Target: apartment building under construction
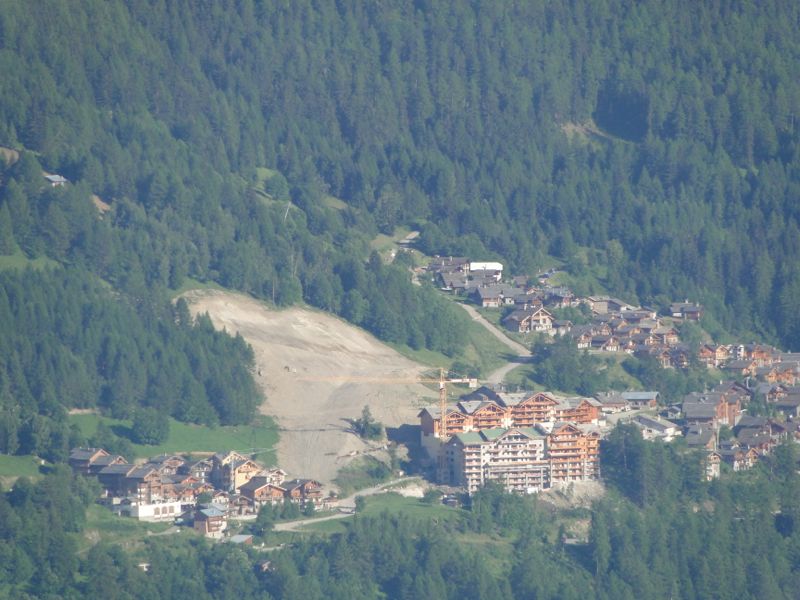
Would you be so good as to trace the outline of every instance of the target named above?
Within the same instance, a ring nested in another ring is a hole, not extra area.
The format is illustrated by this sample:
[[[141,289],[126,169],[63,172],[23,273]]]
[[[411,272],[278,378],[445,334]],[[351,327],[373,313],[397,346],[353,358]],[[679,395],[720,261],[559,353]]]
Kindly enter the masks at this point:
[[[494,428],[455,434],[441,449],[444,458],[440,462],[439,478],[442,482],[463,487],[471,494],[490,481],[497,481],[510,492],[531,493],[577,481],[593,480],[599,478],[599,434],[595,431],[585,431],[578,425],[558,421],[551,428],[542,426],[531,427]]]

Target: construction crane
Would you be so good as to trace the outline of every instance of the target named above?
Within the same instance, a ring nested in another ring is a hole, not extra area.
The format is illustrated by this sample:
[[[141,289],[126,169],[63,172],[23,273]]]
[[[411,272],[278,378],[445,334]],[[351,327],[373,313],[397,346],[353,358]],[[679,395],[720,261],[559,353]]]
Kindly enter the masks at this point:
[[[443,368],[439,368],[439,378],[403,378],[356,376],[328,376],[310,377],[306,376],[298,377],[298,381],[322,382],[363,383],[390,384],[411,384],[415,383],[424,384],[438,384],[440,417],[439,435],[440,441],[439,464],[440,473],[444,473],[445,465],[445,456],[444,447],[447,441],[447,383],[465,383],[469,384],[478,381],[474,378],[456,377],[446,377],[447,371]]]

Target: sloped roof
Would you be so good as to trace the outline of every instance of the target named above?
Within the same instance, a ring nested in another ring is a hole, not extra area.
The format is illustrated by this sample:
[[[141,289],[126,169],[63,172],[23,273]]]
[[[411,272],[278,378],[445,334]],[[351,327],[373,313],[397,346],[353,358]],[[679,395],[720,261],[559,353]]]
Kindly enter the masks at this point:
[[[683,410],[686,419],[699,419],[714,418],[716,415],[716,405],[708,403],[690,403],[688,404],[684,403]]]
[[[650,401],[657,400],[659,395],[658,391],[628,391],[624,392],[621,392],[621,396],[628,401]]]
[[[100,448],[73,448],[68,459],[73,460],[89,460],[93,457],[99,453],[106,455],[108,454],[104,449]]]

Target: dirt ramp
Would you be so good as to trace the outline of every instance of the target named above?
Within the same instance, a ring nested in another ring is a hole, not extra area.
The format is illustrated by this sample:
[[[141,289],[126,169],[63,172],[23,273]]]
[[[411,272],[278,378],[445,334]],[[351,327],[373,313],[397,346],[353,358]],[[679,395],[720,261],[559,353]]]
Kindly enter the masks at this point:
[[[337,471],[369,446],[348,431],[348,419],[360,416],[363,406],[368,405],[374,417],[389,427],[397,427],[405,423],[414,423],[420,406],[435,401],[433,393],[422,385],[411,383],[424,371],[423,367],[407,359],[362,330],[326,313],[304,309],[271,310],[258,301],[242,295],[217,291],[192,291],[185,294],[193,314],[208,313],[215,327],[242,335],[254,348],[257,373],[256,378],[266,397],[260,411],[275,418],[282,430],[277,450],[279,465],[293,477],[311,477],[328,484],[335,478]]]

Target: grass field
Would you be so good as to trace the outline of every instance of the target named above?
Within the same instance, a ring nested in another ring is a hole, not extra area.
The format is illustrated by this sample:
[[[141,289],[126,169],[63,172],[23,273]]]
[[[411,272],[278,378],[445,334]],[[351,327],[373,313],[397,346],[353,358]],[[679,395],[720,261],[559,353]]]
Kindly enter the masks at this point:
[[[39,468],[42,460],[37,457],[28,455],[20,456],[0,455],[0,482],[5,489],[9,488],[18,477],[27,477],[31,479],[36,479],[41,476]]]
[[[463,362],[478,368],[483,376],[506,363],[506,356],[510,354],[510,350],[479,324],[473,321],[464,313],[462,325],[466,333],[466,342],[462,356],[449,357],[442,353],[426,349],[415,350],[405,345],[390,343],[388,345],[407,358],[431,367],[448,369],[456,361]]]
[[[367,497],[365,510],[360,514],[366,516],[377,516],[385,511],[395,515],[404,515],[416,520],[436,520],[437,522],[454,521],[461,519],[465,514],[462,510],[452,508],[439,504],[427,504],[416,498],[402,496],[398,494],[390,492]],[[351,518],[345,518],[319,522],[302,528],[302,532],[326,534],[346,532],[346,524]]]
[[[172,523],[145,523],[132,518],[118,516],[112,513],[108,508],[98,505],[90,505],[86,512],[86,524],[82,535],[79,539],[79,553],[88,551],[92,546],[101,541],[112,544],[118,544],[127,549],[131,549],[141,545],[144,539],[155,534],[163,533],[171,527]],[[195,535],[191,529],[181,528],[181,534],[176,533],[173,535]]]
[[[186,424],[170,419],[170,436],[164,444],[152,446],[134,444],[136,456],[142,458],[161,454],[215,452],[229,450],[235,450],[248,455],[254,455],[257,460],[266,465],[274,465],[276,461],[274,447],[278,438],[277,428],[272,420],[266,417],[259,417],[260,422],[252,425],[242,426],[228,426],[211,428],[205,426]],[[126,434],[130,427],[130,422],[91,414],[69,415],[70,423],[76,423],[87,438],[94,434],[99,423],[103,422],[120,434]]]
[[[212,281],[203,282],[186,276],[181,286],[172,292],[172,297],[175,298],[188,291],[193,290],[199,290],[208,289],[221,290],[225,291],[227,289]]]
[[[29,267],[36,269],[43,269],[49,267],[54,267],[60,264],[49,258],[42,256],[32,259],[28,258],[20,249],[17,249],[15,254],[0,256],[0,270],[13,269],[22,269]]]
[[[340,470],[335,481],[340,490],[340,494],[344,496],[348,495],[352,492],[379,484],[388,480],[391,476],[391,472],[385,464],[370,456],[365,456],[355,460]]]

